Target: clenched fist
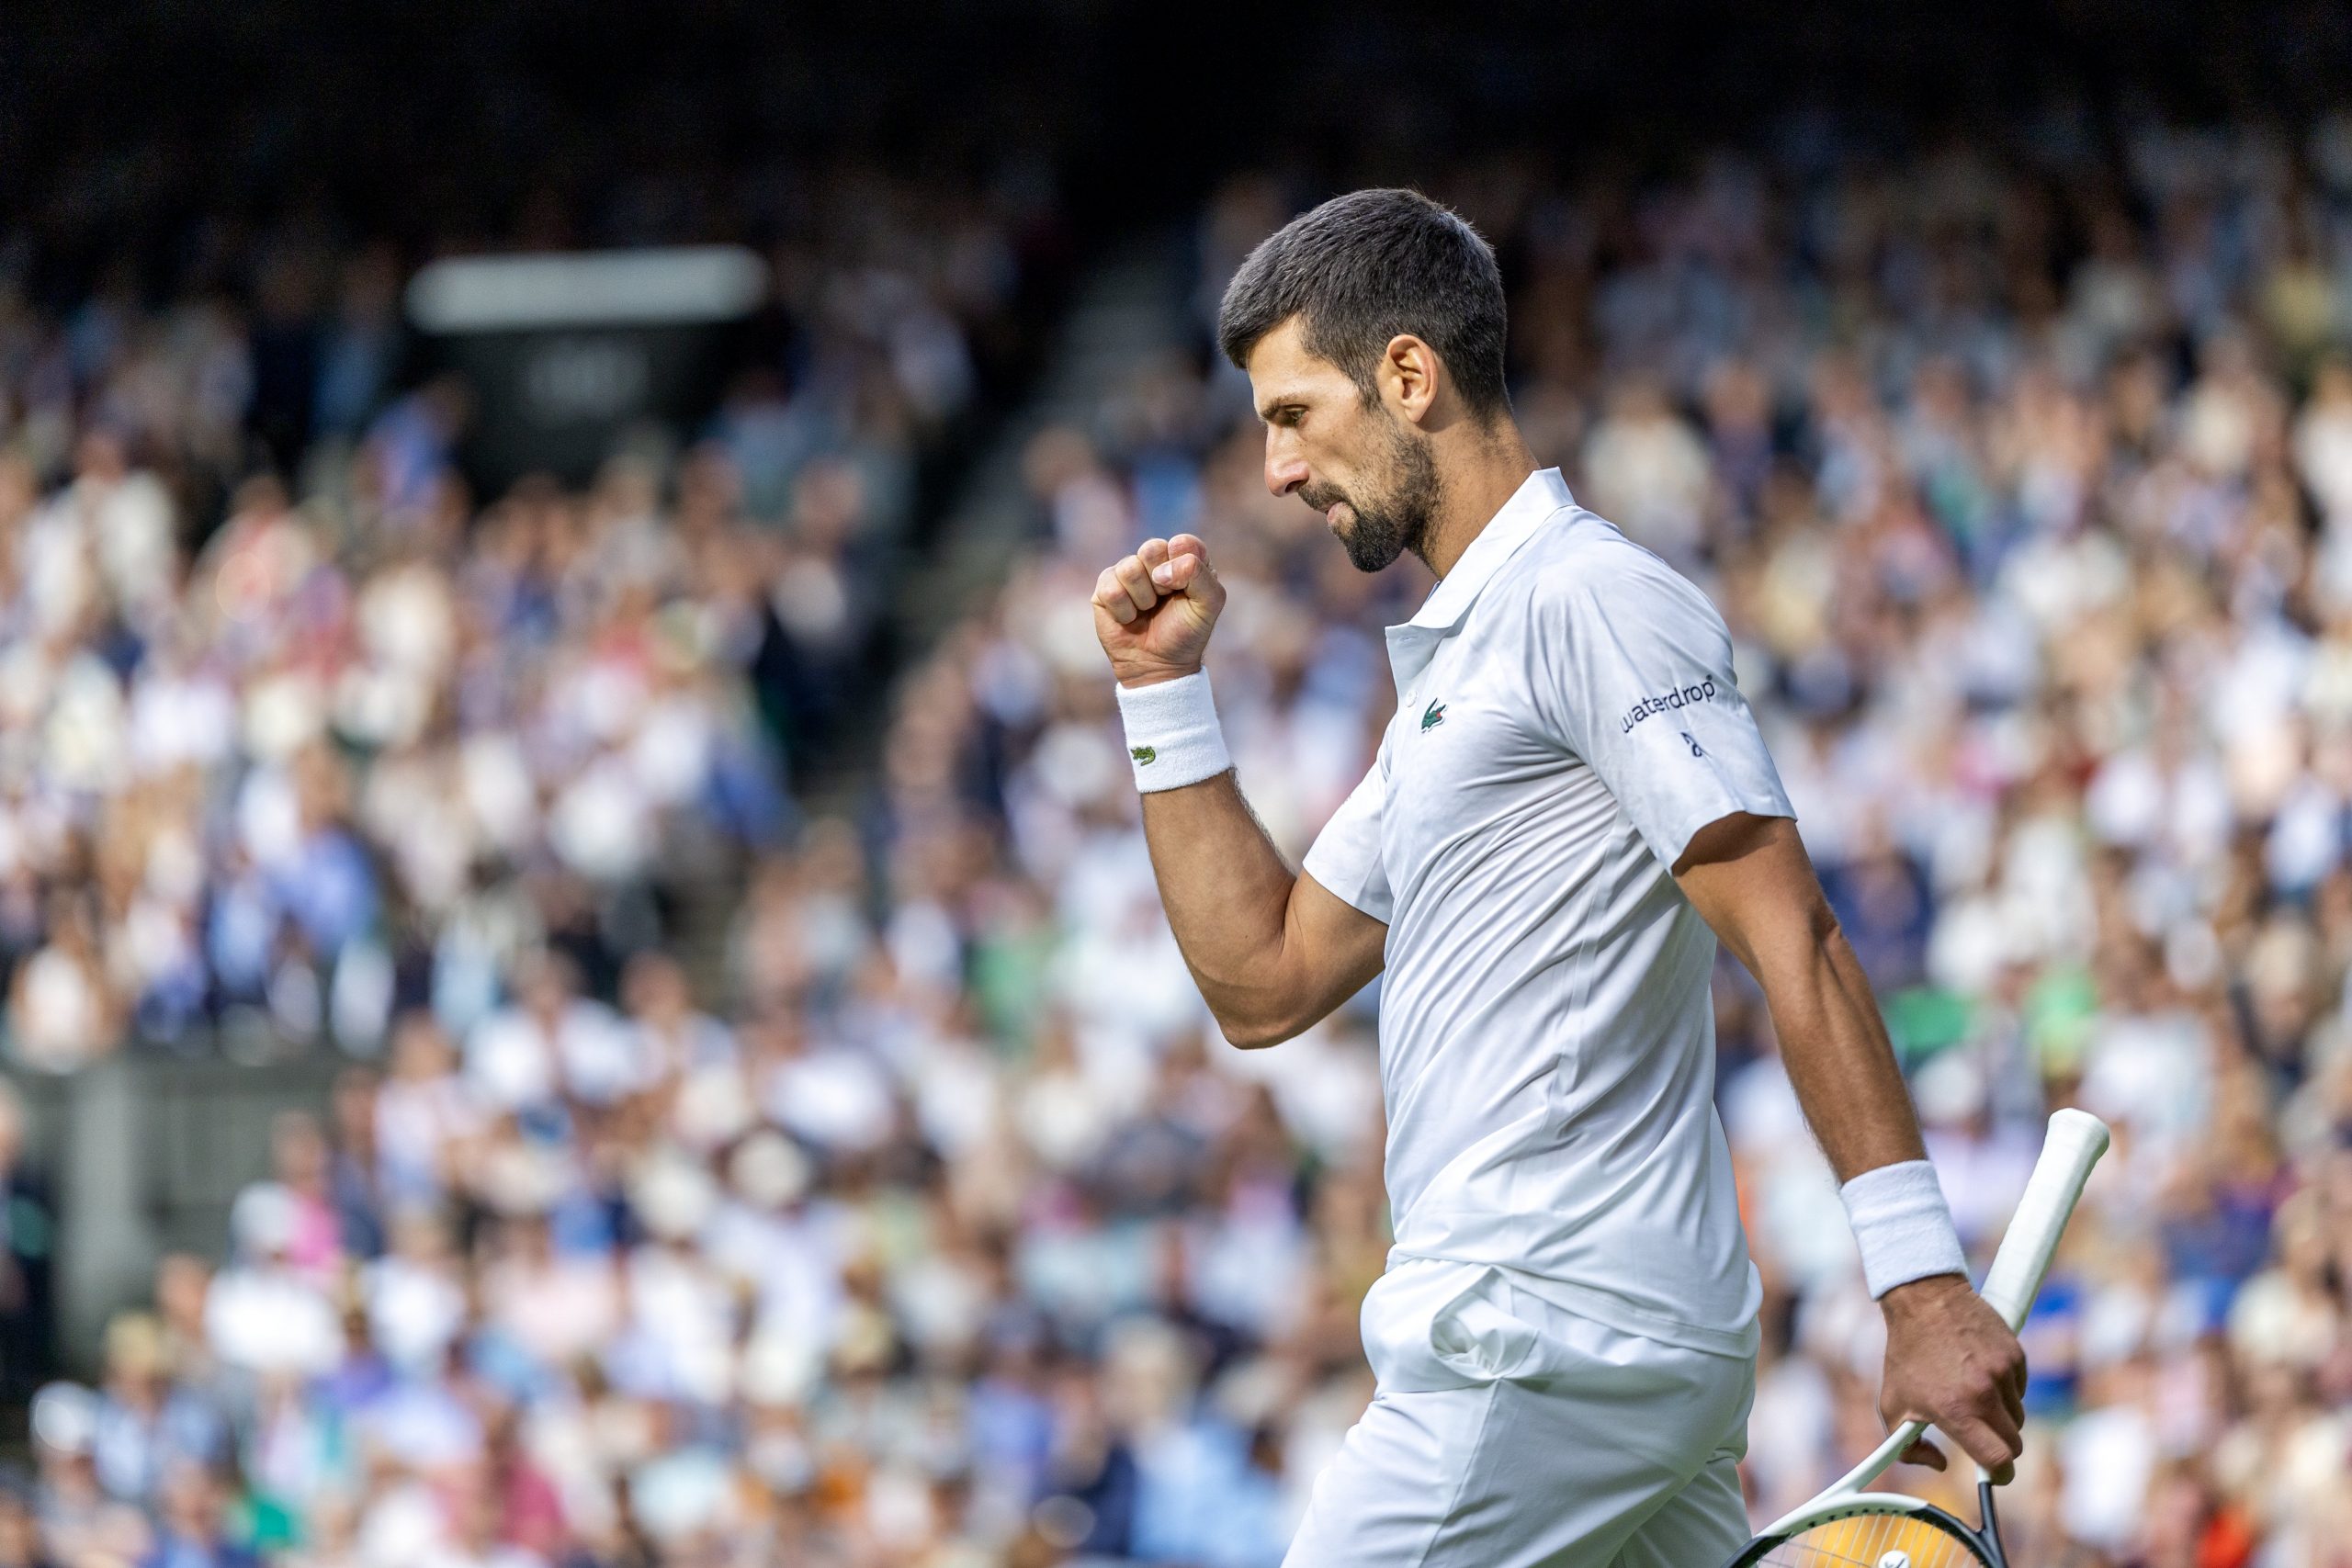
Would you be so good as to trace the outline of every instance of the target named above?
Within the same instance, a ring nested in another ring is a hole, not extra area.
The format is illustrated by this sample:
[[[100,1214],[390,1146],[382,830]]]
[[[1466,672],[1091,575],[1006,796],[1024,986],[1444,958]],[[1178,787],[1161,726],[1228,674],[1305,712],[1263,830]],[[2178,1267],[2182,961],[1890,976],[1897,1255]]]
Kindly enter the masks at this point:
[[[1091,599],[1096,628],[1117,681],[1123,685],[1138,686],[1185,677],[1200,670],[1208,639],[1227,596],[1209,562],[1205,544],[1195,536],[1182,533],[1170,539],[1153,538],[1101,574]]]

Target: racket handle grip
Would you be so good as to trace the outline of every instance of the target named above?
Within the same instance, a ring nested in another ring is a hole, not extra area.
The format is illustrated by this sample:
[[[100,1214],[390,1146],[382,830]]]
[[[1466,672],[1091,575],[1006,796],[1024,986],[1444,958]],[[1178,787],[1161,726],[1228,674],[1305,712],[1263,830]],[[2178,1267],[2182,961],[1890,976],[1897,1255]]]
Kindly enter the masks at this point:
[[[2021,1325],[2041,1284],[2091,1170],[2110,1144],[2109,1129],[2097,1117],[2080,1110],[2065,1109],[2052,1114],[2040,1156],[1980,1292],[2014,1332]]]

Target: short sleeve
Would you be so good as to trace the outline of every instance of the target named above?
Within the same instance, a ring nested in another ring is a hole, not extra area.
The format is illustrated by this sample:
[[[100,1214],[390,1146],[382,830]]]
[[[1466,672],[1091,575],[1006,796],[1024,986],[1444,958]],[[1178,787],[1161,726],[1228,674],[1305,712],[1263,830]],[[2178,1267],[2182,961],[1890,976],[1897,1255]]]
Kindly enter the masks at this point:
[[[1531,602],[1534,708],[1548,735],[1594,769],[1662,865],[1671,867],[1701,829],[1733,814],[1793,818],[1794,814],[1750,708],[1734,681],[1729,631],[1705,595],[1657,558],[1627,543],[1612,541],[1557,565],[1538,583]]]
[[[1373,766],[1329,818],[1305,856],[1303,868],[1326,888],[1355,908],[1386,924],[1392,920],[1393,899],[1381,852],[1382,819],[1385,801],[1388,747],[1385,735]]]

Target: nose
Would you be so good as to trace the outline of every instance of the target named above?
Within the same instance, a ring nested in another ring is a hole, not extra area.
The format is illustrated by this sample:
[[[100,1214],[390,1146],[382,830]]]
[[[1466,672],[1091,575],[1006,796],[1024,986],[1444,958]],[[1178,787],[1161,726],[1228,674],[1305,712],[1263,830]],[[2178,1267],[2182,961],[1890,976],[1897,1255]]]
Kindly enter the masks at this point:
[[[1295,453],[1281,453],[1269,442],[1263,475],[1270,493],[1277,498],[1285,497],[1305,485],[1310,478],[1307,463]]]

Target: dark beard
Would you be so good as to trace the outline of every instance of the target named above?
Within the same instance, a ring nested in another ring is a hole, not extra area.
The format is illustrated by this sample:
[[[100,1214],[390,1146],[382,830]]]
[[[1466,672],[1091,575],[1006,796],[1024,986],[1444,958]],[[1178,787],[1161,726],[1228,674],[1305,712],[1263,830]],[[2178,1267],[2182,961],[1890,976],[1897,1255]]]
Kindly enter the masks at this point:
[[[1331,505],[1345,502],[1354,513],[1354,526],[1340,537],[1352,566],[1366,573],[1383,570],[1408,550],[1426,560],[1426,539],[1442,495],[1442,482],[1428,444],[1392,428],[1389,433],[1392,482],[1386,495],[1364,502],[1329,487],[1308,487],[1300,492],[1306,503],[1327,513]]]

